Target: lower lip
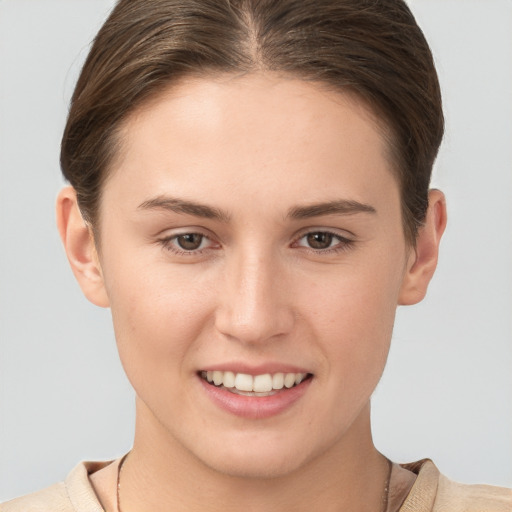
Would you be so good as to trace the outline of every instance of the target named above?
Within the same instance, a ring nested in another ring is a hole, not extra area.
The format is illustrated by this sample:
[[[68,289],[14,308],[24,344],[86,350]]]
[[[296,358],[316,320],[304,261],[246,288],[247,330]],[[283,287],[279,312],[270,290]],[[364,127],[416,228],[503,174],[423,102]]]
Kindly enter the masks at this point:
[[[222,387],[217,387],[209,383],[199,376],[198,377],[204,389],[211,400],[222,409],[234,415],[245,418],[252,419],[262,419],[271,417],[282,413],[298,401],[306,392],[312,380],[311,376],[297,385],[289,389],[285,388],[269,396],[248,396],[235,394]]]

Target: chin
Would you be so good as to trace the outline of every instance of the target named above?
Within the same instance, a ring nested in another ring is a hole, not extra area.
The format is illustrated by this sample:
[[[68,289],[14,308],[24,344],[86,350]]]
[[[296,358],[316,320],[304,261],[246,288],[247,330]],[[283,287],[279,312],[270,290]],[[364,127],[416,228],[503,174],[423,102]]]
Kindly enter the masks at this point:
[[[258,456],[245,458],[238,456],[236,460],[232,457],[221,461],[210,461],[209,467],[217,472],[234,478],[249,479],[277,479],[291,474],[300,469],[306,461],[295,457],[292,459],[285,459],[280,455],[266,457]]]
[[[196,450],[196,455],[204,465],[215,471],[235,478],[252,479],[272,479],[284,477],[299,470],[315,457],[313,452],[304,450],[308,445],[307,441],[287,439],[270,439],[266,436],[257,436],[256,440],[241,437],[238,441],[231,439],[229,443],[222,441],[209,446],[209,450],[200,455]]]

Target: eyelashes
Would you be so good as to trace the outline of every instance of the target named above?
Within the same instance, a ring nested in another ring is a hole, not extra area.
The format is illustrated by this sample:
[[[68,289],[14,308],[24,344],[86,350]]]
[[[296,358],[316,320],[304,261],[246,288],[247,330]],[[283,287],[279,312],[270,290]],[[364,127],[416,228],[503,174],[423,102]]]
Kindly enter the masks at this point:
[[[220,249],[221,245],[212,241],[209,237],[202,233],[196,232],[186,232],[159,239],[158,241],[163,247],[165,249],[174,254],[188,256],[200,255],[209,250]]]
[[[172,239],[179,246],[181,250],[186,251],[196,251],[202,249],[205,244],[205,241],[209,239],[200,233],[187,233],[185,234],[179,235]]]
[[[299,247],[303,247],[321,254],[328,254],[334,252],[338,252],[349,249],[354,243],[354,241],[331,231],[321,230],[314,231],[310,231],[300,236],[296,242],[291,246]]]
[[[303,232],[290,244],[290,247],[304,250],[316,255],[324,255],[342,252],[348,250],[354,245],[355,241],[332,231],[317,229]],[[200,232],[191,231],[177,234],[162,238],[158,240],[164,249],[175,255],[184,256],[196,256],[203,255],[207,252],[221,249],[222,245],[215,241],[205,234]]]

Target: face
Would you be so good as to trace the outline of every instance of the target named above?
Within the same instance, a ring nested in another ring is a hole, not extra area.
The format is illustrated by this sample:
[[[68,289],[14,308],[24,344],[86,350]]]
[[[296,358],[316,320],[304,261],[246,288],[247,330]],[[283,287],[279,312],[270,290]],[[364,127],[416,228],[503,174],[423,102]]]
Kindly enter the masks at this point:
[[[137,112],[124,125],[122,150],[104,189],[100,212],[101,272],[113,319],[122,362],[138,396],[141,429],[158,431],[168,445],[183,449],[198,461],[218,471],[247,476],[283,475],[338,449],[366,423],[369,399],[383,371],[409,254],[402,229],[399,188],[388,161],[384,138],[369,112],[353,98],[303,81],[271,75],[185,80]]]

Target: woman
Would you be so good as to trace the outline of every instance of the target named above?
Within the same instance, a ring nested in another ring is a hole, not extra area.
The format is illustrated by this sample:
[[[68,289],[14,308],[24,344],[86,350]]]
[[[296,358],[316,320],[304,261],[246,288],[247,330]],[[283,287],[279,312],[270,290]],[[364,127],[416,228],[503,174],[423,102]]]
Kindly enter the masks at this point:
[[[71,185],[60,193],[57,206],[59,229],[73,272],[90,302],[111,308],[121,360],[137,395],[137,428],[132,452],[115,463],[80,465],[65,482],[42,493],[3,505],[5,510],[25,510],[34,503],[42,510],[185,510],[231,508],[298,510],[508,510],[511,494],[498,488],[458,486],[440,475],[431,461],[395,466],[376,450],[371,439],[369,399],[384,369],[397,304],[414,304],[423,298],[436,265],[439,242],[446,223],[444,196],[427,188],[443,129],[439,88],[429,49],[408,8],[401,2],[179,2],[120,1],[98,36],[77,84],[62,145],[62,168]]]

